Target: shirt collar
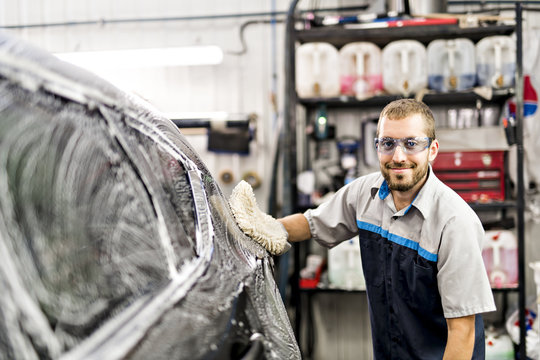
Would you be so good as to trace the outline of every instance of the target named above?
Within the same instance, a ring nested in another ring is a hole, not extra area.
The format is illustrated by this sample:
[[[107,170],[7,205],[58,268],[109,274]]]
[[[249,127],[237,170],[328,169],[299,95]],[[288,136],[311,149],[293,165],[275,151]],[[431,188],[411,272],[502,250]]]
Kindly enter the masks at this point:
[[[426,181],[416,196],[411,205],[405,209],[405,213],[407,213],[413,205],[416,208],[420,211],[424,218],[426,218],[430,212],[435,194],[436,182],[439,181],[432,171],[431,165],[429,165],[428,172],[428,176]],[[384,200],[390,194],[390,190],[386,181],[381,175],[377,180],[371,190],[371,195],[373,200],[378,195],[379,199]]]
[[[383,186],[384,185],[388,190],[388,186],[381,173],[380,172],[377,178],[377,179],[371,188],[371,195],[372,199],[376,199],[375,198],[379,192],[379,191]],[[389,194],[389,190],[384,196],[379,195],[379,198],[383,199]]]
[[[424,185],[420,190],[412,204],[414,206],[420,211],[425,219],[431,213],[431,209],[434,203],[436,196],[437,183],[441,181],[436,177],[433,171],[431,165],[429,165],[428,173],[428,177]]]

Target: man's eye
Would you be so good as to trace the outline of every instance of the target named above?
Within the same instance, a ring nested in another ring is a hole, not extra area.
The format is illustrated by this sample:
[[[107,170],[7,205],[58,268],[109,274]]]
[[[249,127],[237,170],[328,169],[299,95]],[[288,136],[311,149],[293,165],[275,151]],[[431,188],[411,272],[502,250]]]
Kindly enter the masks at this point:
[[[381,140],[381,145],[386,148],[392,148],[394,146],[394,142],[390,140],[383,140],[382,142]]]
[[[413,148],[419,145],[417,141],[412,139],[408,139],[405,143],[406,147],[411,148]]]

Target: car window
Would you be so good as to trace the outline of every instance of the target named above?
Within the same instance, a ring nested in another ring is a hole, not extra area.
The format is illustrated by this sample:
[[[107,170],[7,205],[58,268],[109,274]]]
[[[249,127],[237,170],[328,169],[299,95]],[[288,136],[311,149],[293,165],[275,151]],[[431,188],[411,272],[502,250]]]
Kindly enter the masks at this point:
[[[129,121],[111,109],[103,111],[67,101],[43,91],[32,93],[0,79],[0,229],[0,233],[7,252],[1,259],[11,262],[4,267],[16,270],[9,286],[16,287],[17,280],[23,283],[26,293],[21,294],[37,304],[54,331],[54,336],[62,348],[68,349],[87,337],[103,323],[138,299],[167,286],[171,277],[171,267],[177,271],[187,261],[196,256],[196,238],[194,202],[185,166],[157,144],[127,125]],[[12,320],[9,337],[24,336],[26,330]],[[4,319],[17,318],[14,314],[0,314]],[[11,301],[25,301],[12,296]]]

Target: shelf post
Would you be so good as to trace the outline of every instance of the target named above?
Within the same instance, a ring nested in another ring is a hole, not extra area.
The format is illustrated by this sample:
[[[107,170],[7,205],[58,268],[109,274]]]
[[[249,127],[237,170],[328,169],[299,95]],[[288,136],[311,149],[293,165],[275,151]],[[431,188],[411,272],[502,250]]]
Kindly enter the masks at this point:
[[[526,358],[526,325],[525,321],[526,299],[525,265],[524,216],[524,176],[523,172],[524,168],[523,163],[524,150],[523,145],[523,47],[523,39],[522,16],[523,10],[521,1],[516,1],[515,5],[516,25],[516,72],[515,76],[516,96],[516,124],[517,168],[517,226],[518,248],[518,271],[519,293],[518,298],[520,337],[519,351],[521,360]]]
[[[286,23],[285,48],[285,82],[286,86],[284,104],[285,110],[284,117],[283,136],[284,140],[283,175],[283,215],[289,215],[296,211],[295,207],[297,196],[296,182],[297,172],[297,167],[296,158],[297,154],[296,143],[296,106],[297,100],[296,96],[295,73],[295,10],[299,0],[292,0],[287,14]],[[291,302],[294,306],[295,320],[294,330],[296,334],[297,341],[300,343],[300,327],[301,325],[299,281],[300,264],[299,245],[295,244],[293,248],[293,272],[291,284]]]

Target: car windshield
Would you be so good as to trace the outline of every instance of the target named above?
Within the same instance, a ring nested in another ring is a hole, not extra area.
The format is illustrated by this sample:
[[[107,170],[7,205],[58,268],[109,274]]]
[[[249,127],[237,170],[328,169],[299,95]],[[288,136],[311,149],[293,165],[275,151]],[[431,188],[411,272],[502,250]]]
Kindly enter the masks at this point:
[[[130,119],[111,109],[89,111],[85,105],[69,102],[44,91],[28,93],[0,78],[0,183],[1,209],[0,226],[8,250],[0,252],[1,260],[13,262],[24,285],[39,302],[48,321],[54,325],[56,334],[65,344],[76,343],[92,333],[97,325],[124,309],[136,299],[157,291],[169,282],[171,272],[179,269],[188,260],[196,256],[196,225],[192,192],[185,167],[161,146],[129,125]],[[156,241],[168,237],[167,243]]]

